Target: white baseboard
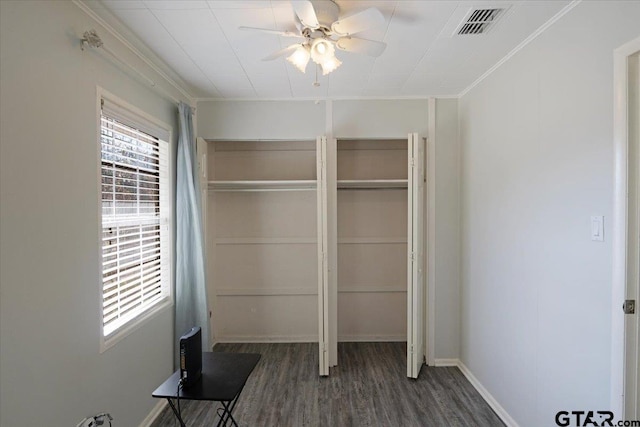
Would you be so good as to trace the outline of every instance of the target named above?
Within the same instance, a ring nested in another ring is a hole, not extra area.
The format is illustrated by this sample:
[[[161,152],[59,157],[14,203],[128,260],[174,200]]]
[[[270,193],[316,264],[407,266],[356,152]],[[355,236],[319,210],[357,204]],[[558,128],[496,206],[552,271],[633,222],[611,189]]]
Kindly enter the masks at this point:
[[[435,367],[459,367],[460,363],[459,359],[435,359],[434,364]]]
[[[517,423],[489,392],[462,362],[458,360],[458,367],[465,376],[483,398],[506,425],[508,427],[520,427]]]
[[[161,413],[168,404],[166,400],[162,399],[157,403],[151,411],[140,424],[139,427],[150,427],[152,424]]]

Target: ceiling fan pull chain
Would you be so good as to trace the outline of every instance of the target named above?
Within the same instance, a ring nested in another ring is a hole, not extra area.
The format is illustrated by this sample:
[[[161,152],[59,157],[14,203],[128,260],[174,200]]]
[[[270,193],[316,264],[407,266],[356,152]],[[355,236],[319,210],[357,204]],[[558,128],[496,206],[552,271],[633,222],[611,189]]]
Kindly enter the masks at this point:
[[[319,87],[320,85],[320,83],[318,81],[318,72],[319,64],[316,64],[315,71],[315,80],[313,84],[314,87]]]

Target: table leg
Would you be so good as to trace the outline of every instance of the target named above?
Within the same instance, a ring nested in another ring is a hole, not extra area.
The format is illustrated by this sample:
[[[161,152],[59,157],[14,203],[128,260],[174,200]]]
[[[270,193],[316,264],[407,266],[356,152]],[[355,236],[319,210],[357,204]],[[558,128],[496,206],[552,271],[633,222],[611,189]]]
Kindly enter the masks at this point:
[[[232,414],[233,407],[232,402],[221,402],[223,408],[219,408],[218,411],[222,410],[222,413],[218,412],[220,419],[217,426],[227,426],[227,422],[231,421],[232,426],[239,427]]]
[[[174,404],[171,399],[172,398],[167,398],[167,400],[174,414],[178,420],[180,424],[181,427],[186,427],[186,425],[182,419],[180,414],[177,410]]]

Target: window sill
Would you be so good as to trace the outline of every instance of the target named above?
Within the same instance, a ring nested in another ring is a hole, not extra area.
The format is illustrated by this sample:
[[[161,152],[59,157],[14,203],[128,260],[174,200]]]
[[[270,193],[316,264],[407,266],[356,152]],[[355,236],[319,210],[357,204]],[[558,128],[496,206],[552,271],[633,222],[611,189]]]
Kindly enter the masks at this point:
[[[166,299],[158,303],[145,312],[119,328],[108,336],[101,336],[100,345],[100,353],[104,352],[129,335],[167,308],[173,306],[173,301],[169,296]]]

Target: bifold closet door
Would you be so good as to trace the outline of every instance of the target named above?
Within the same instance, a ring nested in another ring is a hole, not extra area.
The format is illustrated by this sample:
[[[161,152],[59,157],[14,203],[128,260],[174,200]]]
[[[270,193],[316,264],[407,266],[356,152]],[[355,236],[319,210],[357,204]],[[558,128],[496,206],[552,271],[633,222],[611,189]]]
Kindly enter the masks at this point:
[[[407,376],[411,378],[418,378],[424,358],[424,291],[423,244],[422,240],[424,221],[423,203],[424,185],[424,144],[420,140],[417,133],[411,133],[408,137],[408,205],[407,286]]]
[[[329,376],[329,355],[328,351],[329,335],[329,306],[328,271],[328,234],[327,217],[328,213],[327,204],[327,169],[326,165],[327,151],[327,144],[326,137],[318,137],[316,157],[317,163],[317,194],[318,260],[318,322],[319,332],[318,336],[319,346],[319,376]]]
[[[208,168],[207,164],[208,150],[208,142],[200,137],[196,137],[197,174],[200,183],[201,211],[201,226],[204,249],[205,271],[205,281],[208,287],[208,280],[207,275],[208,269],[207,262],[208,240],[207,236],[208,228]],[[207,287],[207,307],[209,321],[211,321],[212,298],[212,294]],[[209,323],[209,340],[210,344],[215,342],[213,329]],[[211,347],[205,351],[212,351]]]

